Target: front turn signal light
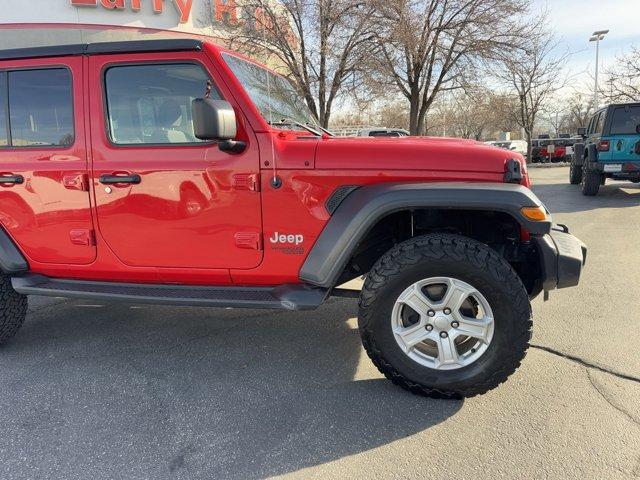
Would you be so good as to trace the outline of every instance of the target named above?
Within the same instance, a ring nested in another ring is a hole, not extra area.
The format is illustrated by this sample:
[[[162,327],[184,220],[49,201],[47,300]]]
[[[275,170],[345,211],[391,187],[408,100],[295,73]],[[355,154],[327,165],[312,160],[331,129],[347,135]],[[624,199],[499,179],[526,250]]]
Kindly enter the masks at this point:
[[[528,219],[534,221],[543,221],[547,219],[546,209],[542,206],[537,207],[525,207],[521,208],[522,214]]]

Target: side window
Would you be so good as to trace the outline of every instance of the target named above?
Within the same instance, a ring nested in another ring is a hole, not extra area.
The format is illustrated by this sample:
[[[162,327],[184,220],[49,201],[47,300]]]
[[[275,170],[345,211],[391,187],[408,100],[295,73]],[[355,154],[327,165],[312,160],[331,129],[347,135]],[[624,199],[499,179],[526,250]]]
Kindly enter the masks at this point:
[[[594,129],[594,125],[595,119],[597,115],[595,115],[591,117],[588,124],[587,133],[589,135],[593,133]]]
[[[63,67],[53,69],[9,71],[7,76],[10,134],[10,146],[17,147],[50,146],[68,146],[73,144],[74,140],[72,83],[70,72]]]
[[[6,87],[6,72],[0,72],[0,147],[7,146],[8,144],[8,133],[6,113],[7,92]]]
[[[142,144],[185,144],[202,142],[195,137],[191,113],[191,103],[193,99],[205,96],[210,79],[202,67],[194,64],[154,64],[110,67],[105,74],[105,84],[109,135],[112,142],[123,145]],[[210,94],[212,98],[221,98],[214,88]]]
[[[598,115],[598,117],[595,128],[595,133],[602,133],[606,111],[602,110]]]

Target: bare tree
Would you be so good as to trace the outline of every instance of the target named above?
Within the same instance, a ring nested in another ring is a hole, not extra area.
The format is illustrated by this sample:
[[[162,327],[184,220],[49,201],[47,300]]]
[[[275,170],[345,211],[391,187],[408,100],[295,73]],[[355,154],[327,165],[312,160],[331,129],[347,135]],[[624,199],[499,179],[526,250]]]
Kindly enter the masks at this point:
[[[592,108],[593,102],[593,95],[582,92],[575,92],[569,99],[565,101],[565,112],[561,123],[566,132],[576,133],[578,128],[586,126],[590,117],[593,112]]]
[[[546,105],[543,106],[541,113],[541,118],[544,122],[545,126],[550,127],[550,133],[556,137],[558,137],[563,127],[564,113],[564,106],[559,100],[550,98]]]
[[[371,7],[359,0],[250,0],[243,5],[244,18],[233,40],[242,46],[243,50],[258,57],[268,53],[271,63],[282,65],[281,72],[303,96],[308,106],[324,128],[328,126],[334,103],[340,94],[348,87],[356,85],[362,72],[363,58],[368,54],[371,37]]]
[[[428,119],[429,135],[480,139],[487,127],[487,98],[483,95],[489,92],[476,86],[468,89],[452,92],[448,95],[441,95],[430,110]]]
[[[640,48],[636,47],[632,47],[628,53],[617,57],[612,67],[605,71],[605,80],[600,91],[601,96],[610,102],[627,101],[640,101]]]
[[[499,92],[493,91],[489,93],[488,104],[488,127],[495,132],[511,132],[517,129],[520,130],[519,122],[517,120],[519,109],[519,102],[516,96],[509,92]]]
[[[494,91],[483,85],[467,86],[448,95],[441,95],[430,111],[428,124],[429,134],[443,135],[481,140],[498,132],[510,132],[518,127],[515,121],[516,105],[513,95]]]
[[[421,134],[426,130],[425,120],[427,112],[440,92],[454,90],[464,83],[464,74],[469,71],[478,60],[493,58],[500,52],[510,51],[520,42],[522,29],[519,20],[529,4],[527,0],[377,0],[379,30],[375,32],[379,51],[376,57],[381,78],[396,87],[409,103],[409,126],[412,134]]]
[[[533,29],[528,36],[529,40],[527,44],[515,54],[505,57],[503,61],[504,67],[498,75],[517,96],[518,101],[517,122],[524,130],[525,139],[528,143],[528,159],[531,154],[531,140],[539,115],[542,111],[546,102],[567,82],[560,76],[569,54],[556,54],[558,44],[553,34],[546,29],[546,16],[542,15],[534,25]]]
[[[405,104],[397,102],[392,102],[380,106],[376,112],[376,122],[381,126],[392,128],[407,129],[408,127],[408,111]]]

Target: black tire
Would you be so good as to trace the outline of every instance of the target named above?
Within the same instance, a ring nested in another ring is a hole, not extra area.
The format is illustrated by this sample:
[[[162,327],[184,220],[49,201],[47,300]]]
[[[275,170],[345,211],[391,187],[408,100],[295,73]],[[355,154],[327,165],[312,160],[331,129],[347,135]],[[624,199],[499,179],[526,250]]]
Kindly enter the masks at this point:
[[[505,381],[519,366],[528,348],[532,329],[531,309],[526,289],[512,267],[493,250],[481,243],[462,236],[447,234],[433,234],[414,238],[398,245],[379,259],[368,274],[359,299],[359,327],[364,347],[376,367],[392,382],[416,394],[440,398],[470,397],[487,392]],[[452,370],[440,370],[421,365],[406,355],[395,340],[392,329],[391,314],[396,299],[409,286],[422,279],[442,276],[455,278],[470,284],[484,295],[492,308],[494,316],[494,336],[487,350],[472,364]]]
[[[577,185],[581,183],[582,177],[582,165],[577,164],[575,159],[572,159],[570,166],[569,179],[571,185]]]
[[[17,293],[12,287],[10,278],[5,275],[0,275],[0,344],[4,343],[15,335],[22,325],[26,317],[28,305],[27,296]]]
[[[582,172],[582,177],[581,181],[582,189],[582,194],[586,196],[594,196],[598,194],[600,186],[602,182],[602,174],[596,171],[589,170],[583,167]]]

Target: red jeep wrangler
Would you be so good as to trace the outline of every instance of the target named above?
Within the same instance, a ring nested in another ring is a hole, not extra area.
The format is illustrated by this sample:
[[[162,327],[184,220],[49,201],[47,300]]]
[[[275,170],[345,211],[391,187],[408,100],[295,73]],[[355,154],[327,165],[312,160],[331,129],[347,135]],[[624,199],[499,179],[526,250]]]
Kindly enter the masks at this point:
[[[378,369],[399,386],[424,395],[451,397],[478,395],[500,384],[521,364],[532,332],[530,299],[544,291],[577,285],[587,248],[563,227],[554,227],[543,203],[531,192],[524,159],[516,153],[465,140],[404,137],[338,138],[314,125],[308,109],[285,79],[241,56],[199,39],[178,39],[82,44],[0,51],[0,295],[0,342],[12,338],[25,319],[28,294],[140,303],[309,310],[318,307],[328,296],[351,294],[338,286],[360,276],[367,278],[359,295],[359,325],[364,347]]]

